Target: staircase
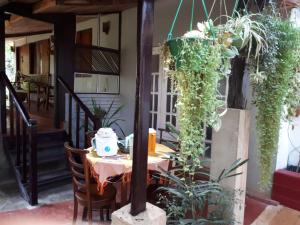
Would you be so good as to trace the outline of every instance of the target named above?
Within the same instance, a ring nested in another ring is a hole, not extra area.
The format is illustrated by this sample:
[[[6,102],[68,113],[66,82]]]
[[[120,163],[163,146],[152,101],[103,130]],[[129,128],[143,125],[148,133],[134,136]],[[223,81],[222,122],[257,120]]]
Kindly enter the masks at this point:
[[[9,105],[4,102],[0,102],[0,108],[1,118],[8,118],[1,121],[1,138],[3,138],[4,149],[9,160],[10,164],[14,171],[15,175],[21,194],[29,204],[34,205],[38,204],[38,191],[55,186],[56,187],[64,182],[71,182],[71,176],[68,167],[64,146],[64,142],[68,140],[74,140],[76,149],[80,147],[80,137],[83,137],[85,146],[87,142],[86,132],[91,121],[94,130],[100,129],[101,120],[94,115],[61,77],[56,78],[58,87],[64,89],[68,95],[68,100],[67,113],[69,122],[66,130],[62,130],[58,129],[53,131],[43,132],[38,132],[38,127],[37,120],[31,118],[5,73],[0,71],[0,90],[7,89],[9,97]],[[57,106],[55,116],[55,122],[59,124],[64,121],[59,116],[59,110]],[[73,115],[73,108],[75,108],[75,115]]]
[[[71,182],[71,175],[68,166],[64,147],[64,143],[67,139],[67,135],[64,129],[54,131],[38,133],[37,136],[37,183],[38,191],[44,190],[55,186],[60,185]],[[9,159],[11,166],[14,167],[16,163],[17,153],[16,145],[15,147],[9,137],[5,137],[4,141],[6,153]],[[25,182],[22,176],[23,168],[15,167],[15,174],[17,177],[18,182],[22,182],[23,186],[21,190],[22,195],[26,198],[24,194],[29,191],[30,187],[30,182]],[[26,180],[30,180],[29,173],[25,173],[26,175]],[[29,163],[27,162],[26,170],[29,171]],[[27,158],[29,158],[29,152],[27,152]]]
[[[48,132],[42,133],[38,133],[37,138],[37,151],[38,173],[38,184],[39,190],[49,187],[53,184],[56,185],[60,182],[71,182],[71,177],[67,162],[64,146],[64,143],[67,139],[67,133],[63,130],[59,130],[57,131]]]

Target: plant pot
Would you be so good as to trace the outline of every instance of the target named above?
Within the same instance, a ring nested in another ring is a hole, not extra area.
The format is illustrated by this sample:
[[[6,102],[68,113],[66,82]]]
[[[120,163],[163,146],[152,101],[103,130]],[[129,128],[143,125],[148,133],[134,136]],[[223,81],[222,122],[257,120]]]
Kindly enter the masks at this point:
[[[295,8],[300,6],[300,0],[281,0],[281,5],[280,3],[281,8],[286,9],[284,8],[288,9]]]
[[[298,106],[296,110],[296,116],[297,118],[300,114],[300,106]]]
[[[169,48],[169,49],[171,56],[175,63],[175,67],[176,69],[180,69],[181,67],[181,53],[184,41],[185,41],[189,44],[192,44],[196,42],[201,40],[197,38],[187,38],[181,37],[179,38],[172,39],[166,42],[166,44]],[[204,43],[208,44],[208,40],[203,40]]]

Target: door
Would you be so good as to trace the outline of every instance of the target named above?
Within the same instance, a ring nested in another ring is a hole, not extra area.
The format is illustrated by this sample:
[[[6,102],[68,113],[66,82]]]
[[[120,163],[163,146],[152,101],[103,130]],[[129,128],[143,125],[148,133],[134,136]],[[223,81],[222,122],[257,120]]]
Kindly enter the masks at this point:
[[[175,90],[174,83],[171,78],[168,77],[166,73],[163,69],[163,65],[162,60],[160,56],[160,48],[153,48],[152,65],[152,73],[151,94],[150,117],[150,126],[156,130],[160,128],[165,129],[166,127],[166,123],[170,123],[177,128],[179,128],[177,120],[177,108],[176,110],[177,94]]]

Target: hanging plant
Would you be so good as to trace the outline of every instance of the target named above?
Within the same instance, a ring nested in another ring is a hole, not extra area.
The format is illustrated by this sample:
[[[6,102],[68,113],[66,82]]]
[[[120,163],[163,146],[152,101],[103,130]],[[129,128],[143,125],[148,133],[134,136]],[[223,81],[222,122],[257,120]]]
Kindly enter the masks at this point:
[[[239,50],[244,52],[248,55],[253,51],[257,56],[265,46],[263,31],[263,25],[253,20],[254,15],[249,15],[241,16],[238,12],[235,18],[228,17],[227,23],[219,26],[214,26],[211,20],[205,22],[196,24],[198,29],[188,32],[182,37],[168,40],[163,48],[164,61],[169,75],[175,82],[176,90],[180,93],[177,104],[181,133],[179,138],[181,143],[181,159],[186,165],[188,160],[193,159],[192,169],[187,164],[184,168],[188,171],[194,171],[201,163],[201,156],[203,156],[205,149],[204,143],[205,135],[202,125],[211,126],[217,129],[221,126],[219,111],[222,107],[226,107],[226,102],[219,99],[220,93],[218,92],[220,81],[227,78],[231,72],[231,59],[240,54]],[[253,47],[255,42],[255,49]]]
[[[180,128],[179,136],[180,152],[175,157],[177,167],[173,176],[165,171],[164,175],[171,183],[169,187],[162,189],[168,193],[164,199],[170,224],[206,224],[210,223],[229,224],[228,220],[223,220],[225,211],[230,209],[230,205],[233,201],[228,193],[219,185],[220,179],[217,178],[207,182],[198,180],[199,170],[202,166],[205,149],[205,136],[204,127],[209,126],[219,129],[221,125],[220,110],[226,108],[226,101],[220,99],[219,89],[221,80],[227,79],[231,71],[231,59],[237,56],[242,52],[250,57],[253,51],[258,56],[266,44],[264,40],[263,25],[253,20],[254,16],[248,14],[243,16],[237,13],[234,18],[226,16],[228,23],[218,26],[214,25],[213,21],[208,19],[208,14],[204,4],[203,6],[208,21],[197,24],[197,29],[193,31],[191,22],[190,31],[181,37],[173,39],[172,32],[181,5],[184,0],[181,0],[167,40],[163,47],[163,56],[167,73],[174,82],[175,87],[179,94],[176,107],[179,113],[178,117]],[[230,170],[233,174],[229,176],[240,175],[233,172],[247,161],[237,160]],[[206,208],[215,209],[208,213]],[[219,178],[223,176],[226,170],[224,170]]]
[[[268,48],[263,50],[259,57],[259,61],[251,59],[251,78],[255,94],[255,104],[258,110],[256,123],[259,140],[260,178],[261,186],[266,189],[270,187],[274,161],[277,152],[280,126],[281,119],[283,115],[288,116],[294,116],[295,112],[295,108],[299,105],[299,100],[300,83],[299,76],[296,72],[297,67],[299,67],[300,59],[300,30],[292,25],[290,22],[282,19],[276,15],[264,14],[258,17],[258,21],[265,25],[265,32],[267,39]],[[285,105],[288,110],[283,110]]]
[[[217,128],[221,125],[218,113],[218,109],[224,106],[225,102],[218,99],[219,95],[218,90],[220,81],[230,75],[231,69],[230,59],[234,57],[238,54],[238,50],[230,44],[232,43],[231,35],[226,33],[218,33],[219,29],[212,24],[212,20],[205,23],[198,23],[198,30],[192,31],[185,34],[184,37],[171,40],[166,43],[164,47],[164,56],[166,67],[170,69],[168,73],[171,78],[175,81],[176,89],[180,94],[178,99],[177,106],[180,113],[179,119],[180,127],[181,159],[186,166],[184,168],[188,171],[194,171],[201,163],[200,159],[203,155],[205,150],[204,141],[205,135],[202,127],[204,124],[210,126]],[[193,165],[188,165],[187,160],[193,158]]]

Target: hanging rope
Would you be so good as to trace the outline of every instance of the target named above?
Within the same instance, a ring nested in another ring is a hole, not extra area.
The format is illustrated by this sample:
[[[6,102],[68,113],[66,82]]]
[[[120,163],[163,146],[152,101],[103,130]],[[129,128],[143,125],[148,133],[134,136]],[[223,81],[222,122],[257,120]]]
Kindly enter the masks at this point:
[[[177,9],[176,14],[173,21],[170,31],[169,31],[167,40],[171,40],[173,36],[173,32],[174,28],[175,25],[180,11],[183,1],[184,0],[180,0],[180,2]]]
[[[214,1],[210,10],[209,15],[209,19],[211,16],[211,15],[216,3],[216,0],[214,0]]]
[[[205,0],[202,0],[202,5],[205,13],[206,19],[207,20],[209,20],[209,16],[208,11],[206,5]]]
[[[192,0],[192,7],[191,12],[190,27],[190,31],[194,30],[193,29],[194,14],[195,8],[195,0]]]
[[[235,0],[235,3],[232,14],[232,16],[233,18],[236,11],[239,1],[237,0]]]
[[[228,12],[227,9],[226,0],[223,0],[224,2],[225,15],[228,16]]]

